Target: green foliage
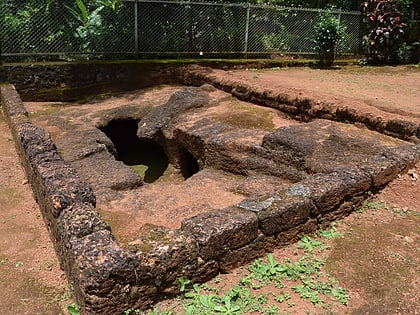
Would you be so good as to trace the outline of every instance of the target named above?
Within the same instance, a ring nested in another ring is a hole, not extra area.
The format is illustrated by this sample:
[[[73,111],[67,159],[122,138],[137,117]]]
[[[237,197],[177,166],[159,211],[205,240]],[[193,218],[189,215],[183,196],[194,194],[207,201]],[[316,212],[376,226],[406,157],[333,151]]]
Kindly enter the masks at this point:
[[[304,249],[305,252],[312,253],[315,248],[322,249],[323,243],[320,241],[313,240],[311,237],[304,235],[301,239],[298,244],[298,247]]]
[[[330,227],[330,229],[325,230],[321,230],[317,233],[322,237],[328,239],[332,239],[337,237],[341,237],[343,235],[337,231],[336,224],[334,223],[332,223]]]
[[[223,295],[219,295],[212,293],[208,293],[216,290],[210,287],[202,290],[204,286],[194,285],[193,290],[185,293],[185,299],[183,302],[185,314],[222,314],[226,315],[243,314],[248,310],[251,309],[255,310],[260,308],[260,302],[256,296],[252,295],[249,289],[239,286],[235,286]]]
[[[76,303],[71,303],[73,304],[68,305],[67,309],[70,315],[78,315],[80,314],[79,311],[78,307]]]
[[[411,63],[415,63],[420,61],[416,55],[416,52],[419,50],[420,44],[419,40],[409,45],[406,43],[404,43],[398,48],[397,53],[397,58],[399,62],[404,64]]]
[[[263,35],[262,40],[263,43],[267,51],[274,52],[280,52],[289,50],[291,37],[289,34],[282,32],[279,33],[272,33]]]
[[[255,36],[254,40],[257,42],[261,41],[265,50],[271,52],[280,52],[287,51],[291,48],[291,44],[293,37],[288,28],[283,24],[286,19],[294,15],[287,10],[279,10],[274,8],[272,9],[267,9],[263,12],[255,11],[252,17],[252,23],[260,24],[263,25],[267,23],[267,19],[269,16],[271,27],[272,33],[265,33],[259,34],[257,31],[256,34],[251,34],[251,38]]]
[[[336,47],[343,41],[345,37],[346,27],[340,24],[340,21],[331,13],[328,12],[321,14],[319,21],[315,26],[315,38],[316,48],[319,55],[319,59],[321,66],[325,66],[329,67],[333,65],[335,51]]]
[[[89,14],[86,7],[83,2],[82,0],[76,0],[76,4],[79,10],[79,12],[68,6],[66,6],[76,19],[78,19],[81,23],[85,24],[89,22]]]
[[[362,213],[360,212],[365,212],[366,210],[379,209],[388,209],[388,207],[385,203],[378,201],[366,201],[359,207],[361,208],[357,209],[357,212]]]
[[[317,8],[324,9],[333,7],[340,8],[346,10],[358,10],[360,2],[359,0],[251,0],[250,3],[261,4],[266,5],[270,4],[271,5],[289,6],[296,7]]]
[[[362,2],[362,8],[364,15],[364,20],[368,27],[368,34],[363,37],[363,42],[365,53],[367,63],[380,64],[393,63],[397,62],[399,49],[404,41],[405,29],[407,25],[402,22],[402,15],[395,0],[368,0]]]
[[[179,285],[179,289],[182,293],[186,292],[187,288],[187,286],[191,284],[191,281],[187,279],[185,279],[181,277],[178,280]]]
[[[118,0],[96,1],[91,5],[91,9],[89,10],[86,4],[81,0],[76,0],[75,4],[77,8],[73,8],[69,6],[65,6],[73,16],[81,25],[77,26],[75,34],[75,37],[80,40],[80,49],[84,52],[100,51],[103,43],[107,41],[109,37],[113,35],[108,32],[109,30],[105,22],[103,17],[107,8],[113,11],[116,11]]]

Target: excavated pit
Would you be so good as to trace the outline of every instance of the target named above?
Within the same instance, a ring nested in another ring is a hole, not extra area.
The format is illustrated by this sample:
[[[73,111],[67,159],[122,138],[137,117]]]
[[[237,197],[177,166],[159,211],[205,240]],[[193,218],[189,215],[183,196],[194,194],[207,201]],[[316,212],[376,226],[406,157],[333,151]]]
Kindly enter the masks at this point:
[[[113,233],[122,244],[127,244],[156,226],[174,229],[181,227],[182,221],[195,215],[235,205],[249,197],[267,194],[287,187],[308,174],[292,169],[276,170],[265,157],[245,157],[254,150],[258,150],[264,135],[278,127],[300,124],[275,110],[240,101],[210,86],[191,88],[169,86],[160,88],[161,101],[154,90],[138,91],[141,95],[134,104],[125,104],[113,97],[99,102],[94,100],[90,104],[54,107],[55,110],[49,110],[49,105],[26,105],[35,122],[51,132],[64,159],[72,163],[80,174],[95,191],[98,209],[106,221],[110,223]],[[150,107],[151,97],[158,100]]]
[[[146,183],[152,183],[160,178],[168,167],[168,158],[163,149],[160,145],[151,141],[140,140],[136,135],[138,127],[139,120],[133,119],[126,119],[122,120],[112,120],[105,126],[99,128],[112,142],[115,148],[115,158],[128,166],[141,176]],[[187,173],[189,170],[189,166],[188,163],[185,167]]]
[[[95,191],[98,209],[106,221],[110,223],[114,235],[123,246],[128,246],[140,236],[158,227],[180,229],[183,221],[195,216],[240,204],[247,205],[247,200],[256,200],[288,189],[302,180],[310,180],[314,174],[329,174],[344,169],[368,170],[376,158],[395,148],[408,146],[404,141],[385,136],[367,129],[322,119],[306,122],[293,119],[280,111],[242,101],[209,85],[198,87],[175,86],[161,87],[159,93],[166,97],[157,97],[156,90],[140,91],[141,97],[130,96],[136,101],[126,104],[115,97],[83,105],[63,106],[45,116],[28,105],[28,109],[34,112],[34,121],[56,135],[55,140],[65,160],[70,161]],[[351,200],[353,195],[339,191],[344,195],[330,197],[345,201]],[[375,180],[366,174],[361,177],[362,187]],[[151,105],[151,98],[158,100]],[[371,188],[378,189],[380,183]],[[329,212],[321,208],[320,212]]]
[[[348,214],[372,192],[376,191],[419,160],[419,146],[366,128],[397,134],[399,138],[410,139],[420,130],[417,125],[400,120],[371,123],[375,119],[369,113],[365,126],[333,121],[334,115],[356,120],[360,118],[347,108],[338,110],[332,115],[332,105],[322,107],[308,99],[291,101],[291,97],[282,95],[276,102],[270,90],[259,94],[245,86],[231,86],[214,83],[226,93],[208,84],[197,87],[169,86],[122,95],[70,106],[25,103],[31,122],[12,89],[2,88],[3,103],[31,184],[55,243],[62,264],[74,284],[77,301],[85,314],[118,313],[130,307],[143,309],[165,294],[177,293],[177,278],[182,277],[201,282],[252,260],[275,248],[297,240],[303,233],[310,233],[336,219]],[[183,83],[196,83],[198,76],[193,75]],[[269,106],[258,106],[246,100]],[[50,133],[53,143],[42,127]]]

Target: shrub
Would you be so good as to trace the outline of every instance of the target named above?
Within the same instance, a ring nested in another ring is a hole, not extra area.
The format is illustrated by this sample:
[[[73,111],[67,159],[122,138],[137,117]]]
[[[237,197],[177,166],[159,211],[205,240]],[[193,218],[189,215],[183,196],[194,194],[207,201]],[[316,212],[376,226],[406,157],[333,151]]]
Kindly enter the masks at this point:
[[[319,22],[315,26],[315,42],[317,51],[319,55],[319,61],[321,66],[328,67],[333,66],[334,58],[336,47],[344,40],[346,27],[341,25],[339,20],[333,16],[334,15],[329,12],[321,14]]]
[[[393,63],[397,62],[399,49],[403,43],[404,39],[404,29],[407,25],[402,22],[402,15],[397,6],[394,0],[368,0],[362,2],[362,10],[365,16],[364,19],[368,26],[368,34],[363,37],[363,45],[365,49],[366,58],[368,63]]]

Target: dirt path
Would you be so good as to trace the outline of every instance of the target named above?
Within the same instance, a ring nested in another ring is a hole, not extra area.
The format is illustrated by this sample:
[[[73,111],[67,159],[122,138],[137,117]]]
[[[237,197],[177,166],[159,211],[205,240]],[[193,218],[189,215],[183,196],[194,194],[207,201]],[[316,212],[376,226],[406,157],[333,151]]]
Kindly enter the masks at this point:
[[[0,313],[6,315],[27,314],[58,315],[66,304],[72,293],[67,284],[64,274],[61,270],[38,207],[19,161],[13,142],[11,133],[4,119],[2,111],[0,111],[0,280]]]
[[[316,99],[336,101],[340,98],[354,103],[358,102],[387,112],[399,114],[403,116],[420,118],[420,86],[419,82],[420,72],[420,66],[380,67],[369,67],[350,66],[334,70],[326,70],[314,69],[306,67],[298,68],[268,69],[261,70],[231,71],[226,77],[243,80],[252,84],[273,89],[279,88],[286,89],[288,93],[301,95]]]

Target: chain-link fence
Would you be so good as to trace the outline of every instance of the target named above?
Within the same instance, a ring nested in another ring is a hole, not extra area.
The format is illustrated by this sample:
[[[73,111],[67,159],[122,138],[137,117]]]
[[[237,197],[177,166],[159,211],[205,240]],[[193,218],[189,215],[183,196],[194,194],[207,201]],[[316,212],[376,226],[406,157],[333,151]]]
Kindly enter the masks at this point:
[[[42,6],[43,0],[30,6],[24,3],[18,7],[12,0],[2,0],[0,7],[0,47],[3,60],[41,59],[69,59],[78,57],[108,59],[159,56],[173,57],[190,56],[236,56],[266,55],[275,53],[310,54],[315,53],[314,28],[323,10],[251,5],[176,1],[136,0],[123,0],[115,6],[105,6],[87,7],[85,11],[76,6],[66,6],[56,1],[47,6]],[[361,17],[359,12],[330,11],[339,19],[340,23],[346,27],[346,37],[340,52],[354,55],[358,52],[361,40]]]

